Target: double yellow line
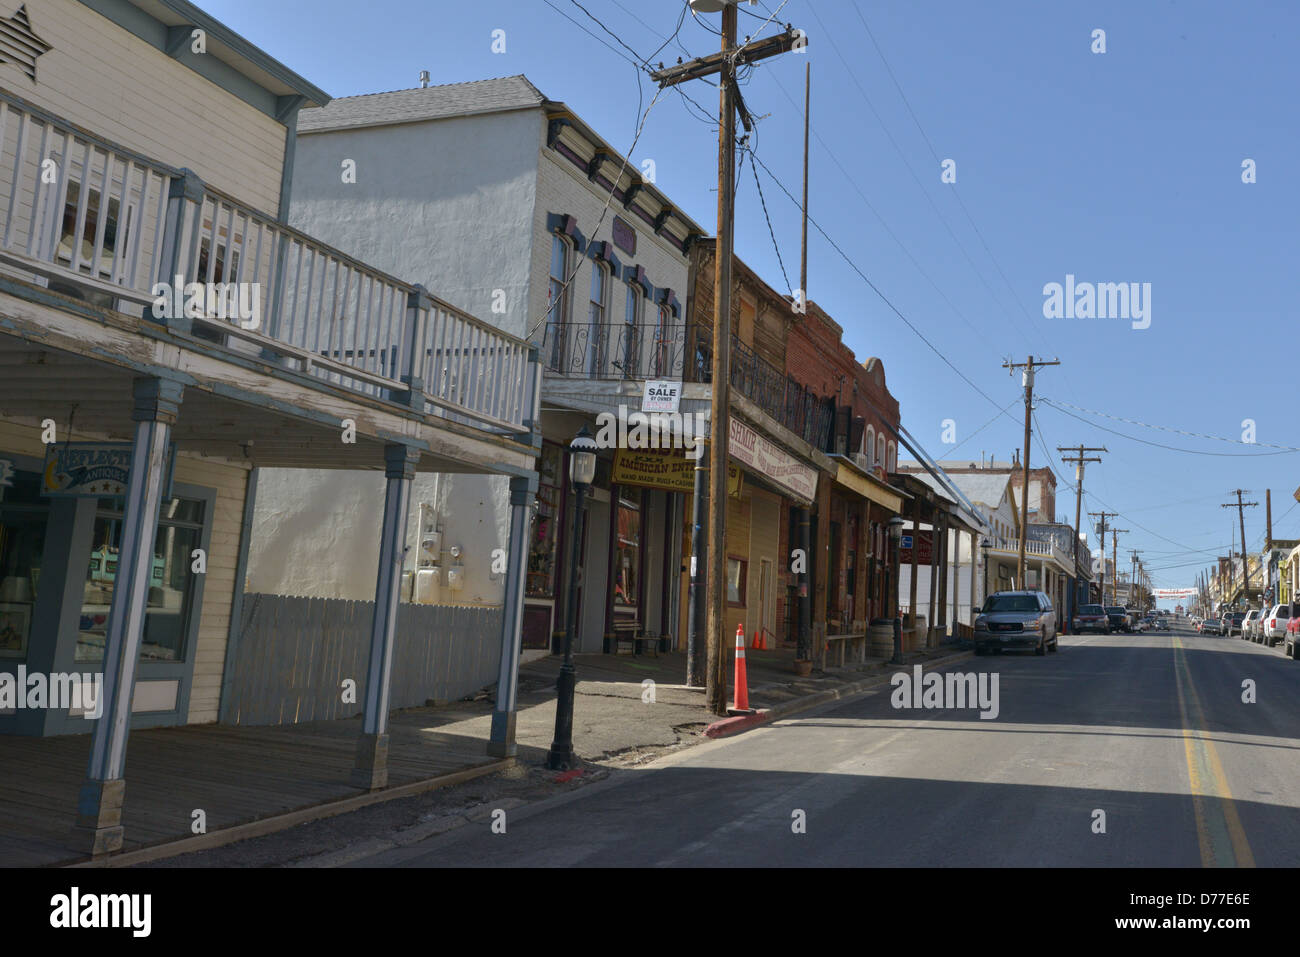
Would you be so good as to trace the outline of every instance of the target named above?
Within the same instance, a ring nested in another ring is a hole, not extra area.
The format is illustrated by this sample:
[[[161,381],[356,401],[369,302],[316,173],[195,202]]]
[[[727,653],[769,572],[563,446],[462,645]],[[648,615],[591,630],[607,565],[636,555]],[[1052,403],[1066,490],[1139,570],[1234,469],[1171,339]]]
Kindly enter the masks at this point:
[[[1233,796],[1216,749],[1209,735],[1204,714],[1189,671],[1181,640],[1176,634],[1173,638],[1175,673],[1187,767],[1194,806],[1201,859],[1204,867],[1255,867],[1254,858],[1238,815]],[[1195,718],[1195,726],[1189,718],[1189,702],[1191,716]]]

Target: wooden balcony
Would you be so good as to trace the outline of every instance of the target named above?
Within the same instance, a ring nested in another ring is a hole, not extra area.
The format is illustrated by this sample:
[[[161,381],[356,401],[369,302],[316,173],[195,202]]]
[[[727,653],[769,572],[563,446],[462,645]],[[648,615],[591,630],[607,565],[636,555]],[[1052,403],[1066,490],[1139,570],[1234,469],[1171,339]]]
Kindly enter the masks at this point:
[[[259,406],[262,414],[231,429],[245,455],[259,423],[274,431],[275,417],[328,422],[337,448],[337,422],[352,417],[359,431],[380,442],[403,437],[444,450],[449,464],[488,465],[499,447],[514,466],[528,465],[517,453],[531,444],[540,379],[537,349],[409,284],[366,264],[200,182],[193,173],[124,149],[0,90],[0,292],[38,305],[11,309],[0,331],[25,341],[8,350],[12,367],[46,366],[33,388],[67,380],[48,367],[61,364],[88,386],[111,384],[116,366],[126,378],[166,368],[194,379],[205,391]],[[23,415],[18,394],[7,412]]]

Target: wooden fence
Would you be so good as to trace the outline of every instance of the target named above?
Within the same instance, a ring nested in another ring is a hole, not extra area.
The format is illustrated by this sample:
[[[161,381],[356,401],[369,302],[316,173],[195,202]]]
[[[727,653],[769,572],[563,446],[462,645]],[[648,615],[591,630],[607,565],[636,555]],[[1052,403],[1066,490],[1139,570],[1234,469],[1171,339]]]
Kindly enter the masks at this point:
[[[363,709],[373,602],[247,594],[244,599],[242,628],[221,706],[223,724],[268,725],[353,717]],[[455,700],[497,681],[502,618],[501,609],[402,604],[398,608],[391,674],[390,707],[394,709],[424,705],[427,700]],[[355,701],[344,703],[343,682],[350,678],[356,682]]]

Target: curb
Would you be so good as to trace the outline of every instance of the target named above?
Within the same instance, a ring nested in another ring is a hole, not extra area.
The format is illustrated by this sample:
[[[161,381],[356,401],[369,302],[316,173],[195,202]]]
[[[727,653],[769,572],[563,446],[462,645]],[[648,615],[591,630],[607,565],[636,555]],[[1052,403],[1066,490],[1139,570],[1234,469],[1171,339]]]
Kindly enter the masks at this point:
[[[200,835],[148,846],[99,858],[86,859],[61,866],[72,868],[115,868],[147,863],[192,852],[210,849],[243,840],[278,832],[304,823],[334,816],[375,804],[413,796],[428,791],[464,782],[509,768],[517,762],[513,756],[437,776],[326,802],[263,818]]]
[[[879,674],[791,701],[779,704],[769,709],[761,709],[753,714],[721,719],[707,726],[703,734],[709,738],[721,738],[741,733],[755,727],[825,704],[853,696],[885,681],[888,675],[883,671]],[[973,657],[973,652],[968,650],[921,662],[910,662],[909,666],[920,664],[924,670]]]

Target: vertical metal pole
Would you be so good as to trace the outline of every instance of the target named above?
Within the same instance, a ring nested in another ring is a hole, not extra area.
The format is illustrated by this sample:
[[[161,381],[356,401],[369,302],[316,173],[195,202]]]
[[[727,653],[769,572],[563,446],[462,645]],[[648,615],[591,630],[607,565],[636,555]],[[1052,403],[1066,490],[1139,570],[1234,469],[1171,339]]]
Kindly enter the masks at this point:
[[[809,167],[810,98],[810,61],[805,66],[805,115],[803,169],[803,181],[801,215],[801,251],[800,290],[805,308],[809,299],[807,267],[807,244]]]
[[[573,706],[576,677],[573,658],[573,648],[576,626],[578,595],[576,573],[581,554],[581,542],[586,485],[576,485],[574,516],[572,531],[571,572],[567,602],[566,627],[564,641],[564,655],[557,679],[557,709],[553,742],[547,756],[547,768],[554,770],[568,770],[575,762],[572,740]]]
[[[713,379],[711,419],[712,455],[710,507],[711,511],[709,572],[707,589],[709,601],[707,703],[711,713],[726,715],[726,656],[723,648],[726,589],[726,566],[725,543],[729,425],[729,351],[731,307],[731,273],[734,235],[733,202],[735,149],[734,68],[728,61],[720,72],[718,237],[716,247],[713,323]],[[738,13],[734,3],[723,8],[721,48],[724,58],[735,46]]]

